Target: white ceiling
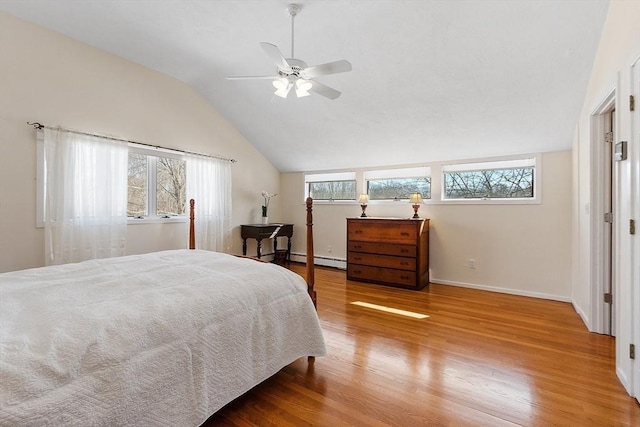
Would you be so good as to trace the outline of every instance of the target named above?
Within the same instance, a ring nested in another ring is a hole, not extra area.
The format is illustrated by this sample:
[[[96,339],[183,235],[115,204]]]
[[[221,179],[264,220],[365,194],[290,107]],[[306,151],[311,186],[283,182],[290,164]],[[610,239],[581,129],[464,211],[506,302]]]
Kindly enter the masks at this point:
[[[353,72],[316,78],[321,82],[343,92],[341,97],[333,101],[314,94],[305,98],[278,99],[269,80],[230,81],[225,76],[273,74],[276,69],[257,43],[264,41],[276,44],[287,58],[290,53],[290,22],[286,7],[289,1],[121,0],[0,0],[0,9],[174,77],[190,85],[204,97],[282,172],[381,166],[570,149],[609,2],[600,0],[499,1],[301,0],[302,10],[295,20],[295,55],[311,66],[345,58],[353,64]]]

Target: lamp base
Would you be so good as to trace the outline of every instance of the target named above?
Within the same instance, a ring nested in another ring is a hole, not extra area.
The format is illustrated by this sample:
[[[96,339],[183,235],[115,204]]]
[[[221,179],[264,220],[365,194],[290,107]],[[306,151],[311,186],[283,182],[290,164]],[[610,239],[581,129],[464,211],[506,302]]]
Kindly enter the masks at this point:
[[[421,205],[416,204],[414,205],[412,205],[412,206],[414,210],[414,214],[412,218],[413,219],[417,219],[419,218],[418,214],[418,210],[420,206]]]
[[[362,213],[360,217],[367,217],[367,214],[366,216],[365,212],[367,205],[361,205],[362,211]]]

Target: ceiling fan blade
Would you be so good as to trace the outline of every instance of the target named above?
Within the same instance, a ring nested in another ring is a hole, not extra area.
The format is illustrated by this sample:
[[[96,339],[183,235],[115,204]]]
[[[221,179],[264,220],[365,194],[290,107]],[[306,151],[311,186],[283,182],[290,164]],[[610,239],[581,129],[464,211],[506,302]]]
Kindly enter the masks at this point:
[[[302,72],[307,78],[314,78],[323,75],[352,71],[352,66],[350,62],[346,60],[340,60],[338,61],[332,62],[309,67],[305,68]]]
[[[333,100],[337,98],[341,95],[341,92],[320,83],[314,80],[310,80],[313,82],[311,87],[309,90],[314,92],[318,94]]]
[[[273,80],[278,78],[279,76],[272,75],[270,76],[228,76],[227,79],[230,80],[252,80],[268,79]]]
[[[270,43],[264,42],[260,42],[260,45],[268,56],[276,64],[278,68],[291,74],[292,69],[282,54],[277,46]]]

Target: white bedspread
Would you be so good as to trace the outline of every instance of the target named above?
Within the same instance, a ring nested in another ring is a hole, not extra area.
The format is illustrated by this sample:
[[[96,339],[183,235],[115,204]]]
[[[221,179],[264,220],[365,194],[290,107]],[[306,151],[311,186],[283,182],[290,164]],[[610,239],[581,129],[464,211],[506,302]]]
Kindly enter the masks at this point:
[[[217,410],[299,357],[325,355],[325,346],[317,316],[301,277],[279,266],[207,251],[176,250],[20,271],[0,275],[0,426],[129,426],[134,425],[165,426],[198,426]]]

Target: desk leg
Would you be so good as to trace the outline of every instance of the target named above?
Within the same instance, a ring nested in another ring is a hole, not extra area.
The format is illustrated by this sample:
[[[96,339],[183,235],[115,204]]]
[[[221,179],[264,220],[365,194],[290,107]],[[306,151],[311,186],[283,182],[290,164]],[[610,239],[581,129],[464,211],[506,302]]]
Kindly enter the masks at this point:
[[[258,238],[257,241],[257,258],[260,259],[261,257],[261,239]]]
[[[246,238],[243,238],[242,241],[242,246],[243,256],[246,256],[247,250]]]
[[[287,262],[290,262],[291,258],[291,237],[287,237]]]

